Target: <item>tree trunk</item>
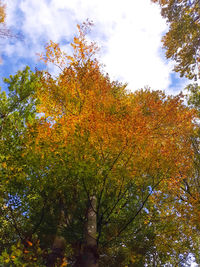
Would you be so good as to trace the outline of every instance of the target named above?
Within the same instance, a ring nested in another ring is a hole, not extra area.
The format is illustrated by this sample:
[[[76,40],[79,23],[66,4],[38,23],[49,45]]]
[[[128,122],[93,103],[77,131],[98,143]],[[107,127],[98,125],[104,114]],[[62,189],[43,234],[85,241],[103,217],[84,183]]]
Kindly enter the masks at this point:
[[[63,262],[64,258],[65,250],[66,246],[66,242],[64,238],[58,234],[58,230],[60,226],[61,228],[63,224],[63,222],[65,219],[65,217],[63,209],[63,202],[61,198],[59,200],[60,215],[58,221],[59,222],[57,226],[57,232],[54,237],[53,240],[53,244],[51,253],[48,255],[47,262],[46,266],[49,267],[61,266]]]
[[[88,204],[87,215],[87,221],[85,227],[85,238],[83,246],[78,258],[74,266],[75,267],[98,267],[98,262],[99,258],[97,246],[97,240],[96,238],[97,234],[97,230],[96,209],[96,197],[92,196]]]
[[[46,266],[49,267],[61,266],[63,262],[65,249],[66,243],[65,244],[65,239],[62,237],[56,236],[53,243],[52,251],[49,255],[48,257]]]

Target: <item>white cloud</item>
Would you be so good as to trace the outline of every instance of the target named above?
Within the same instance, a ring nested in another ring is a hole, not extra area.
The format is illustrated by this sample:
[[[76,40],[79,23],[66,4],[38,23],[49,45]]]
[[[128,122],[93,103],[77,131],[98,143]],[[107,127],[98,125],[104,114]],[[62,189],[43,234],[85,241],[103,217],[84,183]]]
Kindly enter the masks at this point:
[[[76,30],[76,24],[82,22],[88,18],[94,21],[95,25],[91,37],[99,43],[102,48],[101,57],[101,62],[106,65],[105,70],[110,74],[111,78],[120,80],[129,84],[128,88],[134,90],[148,85],[153,89],[165,89],[169,88],[170,82],[170,74],[172,70],[172,63],[166,62],[164,56],[161,57],[161,35],[166,29],[165,21],[161,17],[158,7],[149,0],[142,0],[138,1],[128,0],[120,1],[122,0],[86,0],[82,1],[78,0],[53,0],[49,1],[45,0],[18,0],[18,7],[15,0],[7,0],[8,12],[8,18],[7,22],[9,26],[21,27],[25,37],[24,42],[14,47],[9,46],[5,46],[4,51],[10,55],[23,55],[36,60],[35,54],[43,49],[44,43],[51,39],[52,40],[58,42],[65,37],[70,42]],[[19,14],[18,9],[22,10],[19,19]]]

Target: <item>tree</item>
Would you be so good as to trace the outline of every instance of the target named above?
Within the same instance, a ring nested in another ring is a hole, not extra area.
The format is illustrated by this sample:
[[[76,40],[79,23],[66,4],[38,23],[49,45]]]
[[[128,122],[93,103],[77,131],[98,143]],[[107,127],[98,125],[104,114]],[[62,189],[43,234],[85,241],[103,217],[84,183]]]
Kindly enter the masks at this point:
[[[45,114],[40,123],[36,128],[38,133],[36,151],[42,154],[45,160],[54,155],[58,156],[69,173],[64,180],[60,176],[59,181],[62,179],[62,186],[67,183],[65,192],[75,191],[75,198],[64,207],[64,213],[68,211],[67,206],[75,208],[75,213],[69,215],[73,218],[66,227],[65,231],[79,228],[79,249],[76,263],[82,262],[86,255],[97,261],[98,254],[97,247],[105,248],[109,244],[113,242],[119,243],[124,242],[123,235],[137,220],[139,216],[145,216],[144,208],[150,197],[155,191],[177,183],[180,179],[180,172],[187,174],[190,163],[190,146],[186,137],[192,130],[191,126],[192,112],[181,104],[180,97],[173,98],[167,97],[160,92],[141,91],[133,94],[126,92],[125,87],[119,84],[110,82],[109,77],[103,75],[97,60],[93,59],[96,49],[95,44],[88,45],[85,39],[84,28],[79,27],[79,38],[75,37],[72,46],[74,50],[73,56],[64,55],[58,45],[52,42],[46,48],[46,53],[43,58],[60,66],[63,70],[55,80],[49,73],[44,73],[42,88],[37,92],[40,100],[39,112]],[[87,237],[89,230],[88,221],[95,230],[91,243]],[[80,211],[74,206],[74,202],[79,203]],[[54,162],[55,174],[61,163],[57,167]],[[186,155],[181,160],[180,153]],[[83,243],[82,252],[80,242]],[[64,204],[66,197],[62,200]],[[95,224],[97,220],[97,231]],[[85,266],[90,266],[88,262]],[[46,152],[44,147],[48,148]],[[43,149],[40,148],[42,143]]]
[[[37,113],[29,119],[23,120],[23,131],[19,140],[23,140],[23,144],[15,142],[14,149],[10,151],[7,137],[18,138],[14,132],[6,132],[2,139],[6,152],[12,160],[1,164],[1,176],[5,178],[4,189],[6,193],[1,202],[12,211],[7,210],[2,218],[12,224],[15,234],[20,237],[22,245],[31,241],[32,246],[26,250],[32,258],[31,262],[37,266],[37,262],[32,259],[37,256],[41,263],[50,266],[61,265],[67,262],[75,266],[119,266],[144,264],[157,254],[161,260],[167,262],[161,254],[167,255],[166,249],[158,250],[158,232],[161,236],[162,226],[166,225],[162,218],[160,224],[152,219],[161,218],[161,207],[169,195],[173,198],[179,189],[182,180],[190,174],[193,161],[193,153],[189,139],[194,127],[193,120],[195,112],[183,104],[182,96],[170,97],[159,91],[142,90],[131,93],[126,90],[126,86],[110,80],[95,57],[98,49],[94,43],[88,44],[85,36],[87,25],[78,26],[79,34],[72,43],[73,55],[67,55],[60,50],[59,45],[52,42],[46,47],[46,53],[41,57],[46,61],[58,65],[61,71],[56,78],[47,72],[37,73],[33,81],[24,73],[7,81],[17,92],[32,88],[30,98],[22,111],[26,113],[29,104],[34,103]],[[175,219],[176,215],[172,202],[167,216],[173,214]],[[33,252],[39,241],[41,254]],[[21,258],[27,262],[23,252]],[[9,243],[16,243],[12,238]],[[10,244],[6,247],[11,251]],[[165,242],[171,242],[170,238]],[[9,101],[13,100],[14,94]]]
[[[5,4],[4,6],[1,0],[0,2],[0,23],[3,23],[5,20],[5,15],[6,17],[5,10]]]
[[[11,31],[11,30],[7,28],[5,23],[6,17],[6,5],[0,0],[0,38],[19,38],[19,36],[18,35],[14,35]],[[2,63],[2,59],[0,56],[0,64]]]
[[[6,27],[6,5],[0,0],[0,38],[19,38],[19,35],[17,35],[13,34],[11,30],[10,29]]]
[[[200,146],[199,139],[200,131],[199,126],[200,104],[200,87],[196,84],[191,84],[186,88],[189,90],[188,99],[188,104],[192,107],[196,109],[197,111],[196,125],[194,133],[191,137],[191,141],[194,152],[195,157],[194,158],[194,166],[192,176],[188,178],[190,179],[185,180],[182,188],[185,194],[184,195],[187,200],[190,204],[190,206],[193,210],[192,214],[193,212],[192,220],[195,225],[195,227],[199,228],[200,227],[199,222],[200,215],[199,211],[200,197],[199,183],[200,183],[199,169],[200,163]]]
[[[23,190],[28,185],[23,185],[27,176],[27,167],[22,156],[23,151],[26,147],[25,133],[27,129],[26,124],[34,119],[35,119],[36,108],[36,101],[33,97],[35,91],[38,83],[37,75],[30,71],[28,67],[24,71],[20,71],[14,76],[10,76],[10,78],[4,80],[8,85],[9,92],[8,97],[5,92],[0,92],[0,145],[1,149],[0,154],[0,175],[1,179],[0,186],[0,240],[0,250],[2,255],[0,262],[5,266],[9,266],[13,264],[16,266],[22,266],[23,262],[23,257],[28,258],[26,254],[24,254],[27,236],[26,235],[31,226],[26,219],[27,205],[29,204],[22,198],[23,194]],[[28,195],[27,192],[24,198],[31,198],[31,194],[30,190]],[[32,262],[29,258],[29,264]],[[21,240],[21,244],[17,242]]]
[[[184,76],[190,79],[196,79],[200,77],[199,63],[200,59],[200,44],[199,40],[200,30],[200,5],[198,0],[172,0],[168,1],[164,0],[151,0],[158,3],[161,7],[161,13],[163,17],[167,19],[167,23],[169,24],[169,29],[162,39],[164,48],[166,49],[166,57],[175,60],[176,64],[174,70],[180,73],[181,77]]]

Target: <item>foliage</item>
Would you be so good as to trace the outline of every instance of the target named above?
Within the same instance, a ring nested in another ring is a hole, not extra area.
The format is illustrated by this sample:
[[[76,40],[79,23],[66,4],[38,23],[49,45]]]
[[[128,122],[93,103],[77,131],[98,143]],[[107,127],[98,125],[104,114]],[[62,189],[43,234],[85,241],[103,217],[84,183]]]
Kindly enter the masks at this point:
[[[20,200],[18,196],[22,194],[25,180],[27,176],[25,163],[22,157],[22,154],[25,148],[26,139],[24,135],[26,131],[26,124],[35,119],[35,109],[36,101],[33,95],[39,81],[36,75],[27,67],[24,71],[20,71],[14,76],[10,76],[10,79],[5,79],[5,82],[9,84],[9,94],[7,97],[5,92],[1,92],[0,97],[0,144],[1,148],[0,155],[0,175],[1,179],[0,186],[0,204],[1,208],[0,219],[1,230],[0,239],[0,252],[5,248],[13,248],[12,256],[17,256],[13,254],[16,241],[17,240],[25,241],[25,237],[21,232],[20,228],[25,226],[24,224],[20,225],[24,218],[27,207],[22,199]],[[2,257],[6,256],[5,252]],[[23,197],[29,197],[27,195]]]
[[[166,54],[167,58],[173,58],[176,62],[175,71],[179,72],[181,76],[184,76],[190,79],[199,79],[199,63],[200,59],[199,54],[200,13],[200,3],[196,0],[188,1],[184,0],[178,1],[175,0],[165,1],[152,0],[160,4],[161,9],[161,13],[164,18],[166,18],[170,28],[163,38],[163,44],[166,49]],[[188,85],[186,89],[189,89],[188,102],[189,105],[197,110],[198,114],[196,121],[197,123],[194,132],[190,137],[194,155],[193,171],[189,176],[184,178],[182,182],[181,189],[179,193],[180,202],[177,206],[178,212],[185,221],[189,221],[191,225],[190,235],[196,239],[196,244],[193,249],[194,250],[198,251],[199,240],[195,233],[199,228],[199,200],[200,198],[199,185],[199,116],[200,108],[199,87],[198,83]],[[198,257],[199,251],[195,255]]]
[[[193,215],[193,219],[192,220],[197,228],[199,229],[199,221],[200,217],[199,208],[200,192],[199,188],[200,178],[199,174],[200,158],[200,147],[199,139],[200,131],[199,126],[200,104],[200,89],[197,83],[192,85],[190,85],[186,88],[189,90],[188,99],[188,104],[196,109],[198,113],[198,115],[197,120],[196,118],[197,123],[194,134],[191,137],[192,146],[193,148],[195,157],[194,158],[194,166],[193,173],[192,177],[184,182],[183,191],[187,194],[187,198],[190,203],[191,203],[191,207]]]
[[[192,112],[182,105],[181,96],[166,98],[162,92],[139,91],[134,93],[127,93],[124,86],[111,82],[107,76],[103,76],[97,60],[92,58],[97,48],[94,44],[88,46],[81,28],[79,27],[80,34],[79,38],[75,37],[72,46],[74,50],[73,56],[69,56],[62,53],[58,45],[52,42],[46,47],[47,51],[46,55],[42,55],[46,62],[54,62],[63,70],[55,80],[49,73],[44,73],[42,88],[37,92],[41,103],[39,109],[45,116],[37,127],[37,155],[41,154],[44,163],[50,157],[57,158],[58,166],[54,163],[48,178],[49,183],[52,172],[57,174],[57,178],[53,180],[54,186],[65,192],[74,192],[74,196],[67,206],[75,211],[67,216],[72,217],[71,222],[65,227],[64,234],[68,235],[68,228],[76,229],[78,238],[83,242],[83,231],[84,215],[88,200],[95,193],[97,197],[98,243],[104,248],[114,242],[119,245],[125,232],[129,231],[136,220],[135,231],[137,227],[137,217],[141,215],[145,219],[147,215],[143,209],[155,189],[167,190],[180,182],[180,172],[187,175],[190,164],[190,146],[184,135],[191,133],[191,126]],[[60,164],[65,167],[65,179],[60,169]],[[78,203],[79,210],[74,206],[74,202]],[[65,213],[71,213],[67,209]],[[182,140],[180,144],[180,135]]]
[[[5,15],[6,17],[5,10],[5,4],[4,6],[1,0],[0,2],[0,23],[3,23],[5,20]]]
[[[16,244],[11,246],[11,250],[7,252],[6,250],[1,254],[0,259],[0,263],[3,263],[5,267],[8,266],[20,266],[18,267],[24,266],[22,267],[29,266],[41,266],[41,267],[45,266],[43,263],[42,251],[39,246],[38,241],[33,245],[33,243],[29,241],[28,240],[26,244],[22,244],[20,241]]]
[[[188,85],[186,89],[189,91],[188,98],[188,104],[195,108],[198,112],[199,114],[200,110],[200,88],[198,84],[199,83],[196,83]]]
[[[52,42],[46,46],[46,53],[40,57],[47,63],[52,63],[60,67],[60,72],[56,78],[47,72],[32,73],[28,68],[5,81],[9,84],[10,95],[1,94],[0,103],[1,124],[0,139],[2,149],[0,173],[1,179],[1,205],[3,211],[0,218],[3,233],[8,239],[1,239],[1,261],[12,260],[13,248],[21,251],[17,259],[24,264],[30,263],[30,258],[26,258],[23,252],[24,244],[31,243],[30,254],[37,264],[46,264],[54,252],[55,240],[62,239],[66,244],[64,253],[59,265],[75,264],[83,251],[86,241],[85,233],[88,220],[88,210],[91,205],[91,198],[95,196],[97,206],[92,206],[96,215],[97,225],[96,240],[98,251],[96,256],[101,266],[143,266],[152,263],[153,258],[158,266],[178,259],[180,252],[188,252],[192,244],[187,243],[191,230],[184,220],[178,219],[180,187],[185,178],[191,175],[194,154],[191,148],[190,136],[193,135],[195,111],[184,105],[182,94],[175,97],[165,95],[161,91],[142,90],[131,93],[126,90],[126,86],[112,81],[104,73],[100,64],[96,58],[97,47],[94,43],[88,44],[86,40],[87,24],[78,27],[79,33],[72,44],[73,54],[67,55],[61,51],[59,45]],[[174,230],[180,225],[179,233]],[[40,250],[35,253],[35,246]]]
[[[199,49],[200,21],[200,8],[198,0],[168,0],[152,0],[153,2],[157,2],[161,7],[161,13],[163,17],[167,19],[167,23],[169,24],[169,29],[163,38],[163,44],[166,49],[166,56],[176,61],[175,71],[180,73],[181,77],[184,76],[190,79],[196,78],[195,79],[199,78],[199,69],[200,53]]]

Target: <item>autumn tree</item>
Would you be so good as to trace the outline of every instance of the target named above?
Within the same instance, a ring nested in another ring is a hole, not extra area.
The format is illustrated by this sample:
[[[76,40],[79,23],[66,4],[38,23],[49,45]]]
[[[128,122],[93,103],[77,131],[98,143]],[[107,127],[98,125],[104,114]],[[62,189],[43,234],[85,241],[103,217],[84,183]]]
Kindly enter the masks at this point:
[[[190,170],[192,153],[188,139],[193,127],[191,123],[194,113],[184,106],[180,96],[174,97],[167,97],[161,92],[140,91],[129,94],[121,84],[110,81],[108,76],[104,75],[100,65],[95,57],[96,44],[87,44],[85,37],[85,27],[79,27],[79,36],[74,38],[72,45],[74,52],[71,56],[67,55],[60,50],[59,45],[52,42],[46,47],[46,54],[41,56],[47,62],[52,62],[59,66],[62,70],[58,77],[54,78],[48,73],[43,73],[42,84],[37,96],[40,101],[39,112],[44,115],[41,119],[39,125],[34,126],[32,130],[37,132],[37,140],[35,147],[36,155],[41,155],[44,166],[39,169],[48,167],[49,177],[60,191],[54,192],[60,200],[62,219],[63,236],[68,240],[67,236],[72,234],[76,246],[71,242],[71,247],[75,249],[73,253],[76,260],[75,266],[97,266],[100,251],[113,242],[119,244],[128,241],[124,237],[141,216],[147,217],[147,213],[144,208],[156,190],[166,190],[177,185]],[[61,173],[58,181],[58,171],[61,165],[66,168],[65,175]],[[50,163],[56,157],[57,163]],[[70,198],[65,195],[73,192]],[[58,186],[61,181],[62,188]],[[56,178],[53,173],[57,173]],[[76,230],[73,235],[72,230]]]
[[[16,34],[13,33],[6,25],[6,4],[5,4],[0,0],[0,38],[19,38],[20,36]]]
[[[194,155],[193,172],[191,176],[184,180],[183,186],[182,187],[184,200],[190,203],[190,208],[192,211],[192,216],[191,221],[195,226],[198,230],[200,226],[199,224],[200,212],[199,214],[200,201],[200,192],[199,188],[200,178],[200,169],[199,171],[200,163],[200,145],[199,141],[200,131],[199,126],[200,104],[200,89],[198,84],[190,84],[187,88],[189,92],[188,95],[188,105],[189,105],[193,108],[195,108],[197,112],[196,123],[195,131],[191,137],[191,141],[192,147],[194,151]]]
[[[177,219],[174,202],[183,180],[190,175],[193,161],[193,152],[189,138],[193,132],[195,114],[193,110],[185,106],[181,94],[175,97],[167,96],[160,91],[142,90],[132,93],[126,90],[126,86],[110,80],[108,75],[104,73],[101,65],[96,58],[97,47],[94,43],[88,44],[85,36],[89,25],[78,26],[79,33],[72,44],[73,54],[68,55],[61,51],[59,45],[52,42],[46,46],[46,52],[40,56],[47,63],[52,63],[59,66],[60,72],[56,77],[47,72],[33,74],[27,70],[7,80],[11,93],[10,98],[3,96],[1,102],[2,109],[8,109],[10,101],[17,100],[16,110],[10,110],[10,120],[2,120],[4,131],[0,134],[3,147],[1,166],[2,189],[5,192],[1,200],[4,211],[1,216],[5,231],[12,229],[16,236],[10,237],[7,247],[13,257],[17,258],[12,249],[12,244],[16,245],[16,238],[21,239],[22,252],[19,257],[20,261],[38,266],[37,258],[41,265],[52,266],[68,264],[75,266],[143,266],[147,263],[151,264],[153,256],[156,264],[172,262],[168,255],[167,245],[172,243],[170,233],[175,234],[175,223],[166,235],[163,230],[170,218]],[[171,252],[177,249],[177,253],[174,257],[178,258],[181,244],[184,251],[189,251],[182,236],[187,232],[183,230],[175,235]],[[10,262],[14,259],[3,253],[1,259]],[[181,236],[180,246],[174,247],[179,236]],[[159,249],[162,240],[167,243]],[[17,116],[16,125],[12,116]],[[9,122],[12,127],[9,133]],[[186,229],[188,224],[182,224]]]
[[[4,6],[1,0],[0,3],[0,23],[3,23],[5,20],[5,4]]]
[[[200,47],[200,42],[199,38],[200,34],[200,4],[198,0],[180,0],[152,0],[160,5],[161,11],[162,16],[166,19],[169,26],[169,29],[162,39],[164,48],[166,49],[166,57],[175,60],[176,64],[174,70],[180,73],[181,76],[184,76],[190,79],[196,79],[200,77],[199,75]]]
[[[199,80],[199,67],[200,53],[199,48],[200,18],[200,2],[196,0],[188,1],[183,0],[179,1],[174,0],[166,1],[152,0],[161,6],[161,14],[166,20],[169,26],[169,30],[164,36],[162,41],[165,49],[167,58],[175,59],[176,65],[174,70],[180,73],[181,75],[191,79]],[[180,203],[179,212],[183,218],[191,224],[197,232],[199,228],[199,201],[200,197],[199,193],[199,125],[198,121],[200,108],[199,103],[199,87],[198,83],[187,85],[188,92],[188,104],[197,110],[196,125],[194,133],[190,137],[192,147],[194,151],[193,173],[182,181],[180,197]],[[195,232],[191,231],[191,237]],[[198,252],[197,254],[196,253],[198,259]]]
[[[6,13],[5,9],[6,9],[5,3],[4,5],[2,1],[0,1],[0,28],[1,26],[0,31],[0,37],[3,38],[9,35],[9,31],[6,29],[4,24],[5,24]]]

